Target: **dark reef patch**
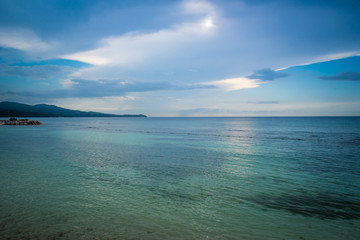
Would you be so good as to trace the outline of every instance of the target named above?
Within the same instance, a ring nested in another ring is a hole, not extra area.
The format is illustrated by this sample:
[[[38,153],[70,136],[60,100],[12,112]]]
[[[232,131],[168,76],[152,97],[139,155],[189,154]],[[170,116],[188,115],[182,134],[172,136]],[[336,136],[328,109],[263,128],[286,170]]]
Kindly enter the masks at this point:
[[[256,203],[266,207],[274,209],[285,210],[294,214],[299,214],[304,216],[317,217],[323,219],[345,219],[347,220],[360,218],[360,199],[353,196],[346,196],[338,194],[328,193],[306,193],[303,192],[294,194],[288,193],[273,196],[269,194],[262,194],[251,200]]]

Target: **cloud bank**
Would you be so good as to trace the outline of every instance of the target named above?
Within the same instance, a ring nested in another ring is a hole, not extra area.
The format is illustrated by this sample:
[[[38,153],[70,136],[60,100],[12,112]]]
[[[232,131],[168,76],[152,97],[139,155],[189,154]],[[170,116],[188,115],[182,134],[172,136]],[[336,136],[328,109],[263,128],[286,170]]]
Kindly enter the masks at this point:
[[[208,37],[212,35],[216,28],[215,22],[217,17],[216,8],[211,4],[204,1],[186,1],[182,7],[184,13],[191,14],[199,16],[199,19],[192,22],[185,22],[171,27],[167,29],[163,29],[149,33],[131,32],[118,36],[107,37],[100,40],[97,48],[88,51],[84,51],[61,56],[63,58],[80,61],[99,66],[106,65],[128,67],[134,66],[134,64],[140,64],[146,61],[153,61],[162,57],[171,56],[171,53],[183,49],[186,45],[191,44]]]
[[[336,75],[322,76],[319,77],[320,79],[325,80],[337,80],[354,81],[360,81],[360,73],[352,71],[347,71],[349,72],[341,72]]]
[[[47,65],[25,66],[15,66],[4,64],[0,64],[0,76],[18,76],[37,80],[38,79],[46,79],[53,78],[61,74],[65,71],[74,70],[70,67],[62,67],[54,65]]]

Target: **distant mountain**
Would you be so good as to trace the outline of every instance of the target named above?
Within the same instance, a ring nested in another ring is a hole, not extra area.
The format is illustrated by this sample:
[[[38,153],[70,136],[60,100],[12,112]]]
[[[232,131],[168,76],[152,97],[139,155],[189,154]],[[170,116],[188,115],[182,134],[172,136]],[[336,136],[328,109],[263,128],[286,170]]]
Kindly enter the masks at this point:
[[[88,112],[76,110],[72,110],[59,107],[52,105],[43,104],[33,105],[22,104],[14,102],[0,102],[0,117],[147,117],[141,114],[135,115],[122,115],[108,114],[96,112]]]

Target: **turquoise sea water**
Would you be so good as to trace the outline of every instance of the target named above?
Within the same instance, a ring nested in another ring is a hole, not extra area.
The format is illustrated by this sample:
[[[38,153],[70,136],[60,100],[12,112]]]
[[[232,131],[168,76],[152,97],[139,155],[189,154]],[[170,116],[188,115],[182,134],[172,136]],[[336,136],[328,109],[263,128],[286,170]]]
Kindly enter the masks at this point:
[[[360,118],[337,118],[43,118],[41,126],[0,126],[0,239],[220,239],[360,239]]]

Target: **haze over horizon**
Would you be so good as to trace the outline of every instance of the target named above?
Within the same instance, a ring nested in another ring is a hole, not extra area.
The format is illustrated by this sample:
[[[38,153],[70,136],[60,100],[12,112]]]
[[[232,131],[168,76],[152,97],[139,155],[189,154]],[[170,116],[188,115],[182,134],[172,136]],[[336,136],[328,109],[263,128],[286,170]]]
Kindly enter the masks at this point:
[[[19,0],[0,0],[0,101],[12,101],[29,104],[45,103],[71,109],[119,114],[139,113],[151,116],[360,116],[360,14],[360,3],[356,1],[324,1],[229,0],[142,1],[88,0],[71,1]]]

